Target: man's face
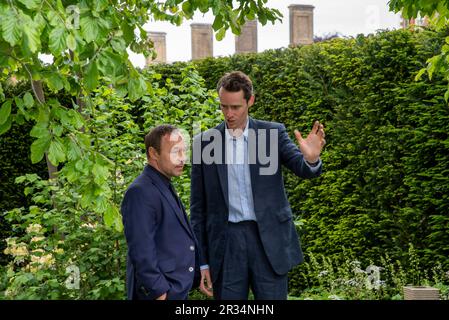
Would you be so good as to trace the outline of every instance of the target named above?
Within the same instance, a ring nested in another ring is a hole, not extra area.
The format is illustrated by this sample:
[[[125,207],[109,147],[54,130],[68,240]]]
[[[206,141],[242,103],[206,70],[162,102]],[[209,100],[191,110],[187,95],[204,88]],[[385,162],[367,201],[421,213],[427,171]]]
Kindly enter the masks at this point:
[[[247,121],[249,107],[251,107],[254,102],[254,95],[247,102],[245,99],[243,89],[237,92],[233,92],[227,91],[222,87],[219,91],[220,106],[226,122],[229,129],[244,129]]]
[[[173,131],[171,134],[167,134],[161,138],[160,154],[156,154],[156,157],[159,171],[169,178],[182,175],[183,170],[186,160],[186,148],[185,141],[183,137],[179,131]]]

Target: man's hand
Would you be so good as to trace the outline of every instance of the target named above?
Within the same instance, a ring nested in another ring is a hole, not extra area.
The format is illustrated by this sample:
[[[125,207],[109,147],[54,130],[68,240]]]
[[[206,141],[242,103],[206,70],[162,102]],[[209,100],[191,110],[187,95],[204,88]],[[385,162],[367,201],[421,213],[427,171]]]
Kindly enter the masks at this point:
[[[300,150],[304,156],[305,160],[310,163],[314,163],[318,161],[321,153],[321,151],[324,146],[326,142],[324,138],[325,138],[324,128],[322,124],[317,120],[314,124],[312,129],[306,139],[303,139],[300,132],[297,130],[294,131]]]
[[[211,280],[210,273],[209,269],[204,269],[202,270],[201,271],[201,276],[200,285],[199,287],[200,291],[209,297],[212,297],[213,295],[212,281]]]
[[[167,293],[164,293],[164,294],[157,298],[155,299],[158,300],[166,300],[167,298]]]

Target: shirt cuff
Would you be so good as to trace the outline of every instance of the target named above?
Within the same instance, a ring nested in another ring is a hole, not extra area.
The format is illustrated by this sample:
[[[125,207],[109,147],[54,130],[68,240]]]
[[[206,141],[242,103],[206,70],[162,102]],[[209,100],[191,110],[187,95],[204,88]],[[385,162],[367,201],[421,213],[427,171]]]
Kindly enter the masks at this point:
[[[322,162],[320,158],[319,157],[319,161],[316,164],[312,165],[304,159],[305,164],[309,167],[312,172],[314,172],[318,171],[322,164]]]
[[[205,264],[207,265],[202,265],[200,266],[200,270],[204,270],[209,269],[209,265]]]

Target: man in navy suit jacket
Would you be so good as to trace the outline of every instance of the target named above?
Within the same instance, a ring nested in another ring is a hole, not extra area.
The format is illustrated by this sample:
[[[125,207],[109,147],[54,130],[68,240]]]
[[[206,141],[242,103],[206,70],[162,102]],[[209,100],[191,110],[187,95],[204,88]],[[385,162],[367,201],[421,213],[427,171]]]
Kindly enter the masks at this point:
[[[195,238],[184,208],[170,181],[173,176],[181,176],[186,159],[185,145],[182,135],[173,125],[162,125],[153,129],[145,138],[145,144],[148,162],[141,175],[137,177],[127,190],[121,206],[125,234],[128,246],[127,269],[127,289],[128,299],[163,300],[186,299],[189,291],[193,285],[195,273],[199,273]]]
[[[191,178],[191,222],[199,244],[201,272],[200,290],[217,299],[247,299],[250,287],[256,299],[286,299],[288,290],[287,285],[287,273],[294,266],[304,260],[293,220],[292,213],[284,188],[281,165],[285,166],[300,178],[310,178],[318,176],[322,169],[320,154],[325,142],[323,125],[316,121],[308,137],[304,139],[296,129],[295,133],[299,148],[289,138],[284,125],[278,123],[255,120],[248,116],[248,109],[254,102],[252,83],[248,76],[240,72],[233,72],[221,77],[217,87],[221,108],[225,121],[216,127],[195,137],[193,147],[194,155]]]

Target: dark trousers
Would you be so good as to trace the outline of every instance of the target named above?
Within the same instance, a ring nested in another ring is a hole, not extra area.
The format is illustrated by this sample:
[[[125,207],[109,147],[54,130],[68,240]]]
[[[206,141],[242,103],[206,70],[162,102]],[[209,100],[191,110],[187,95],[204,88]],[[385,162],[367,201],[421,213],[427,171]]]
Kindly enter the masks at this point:
[[[285,300],[287,297],[287,274],[283,275],[277,275],[273,270],[270,263],[267,258],[261,242],[256,222],[252,221],[245,221],[237,223],[228,222],[228,234],[223,264],[216,281],[213,285],[214,298],[218,300],[247,300],[250,287],[254,295],[254,299],[259,300]]]

